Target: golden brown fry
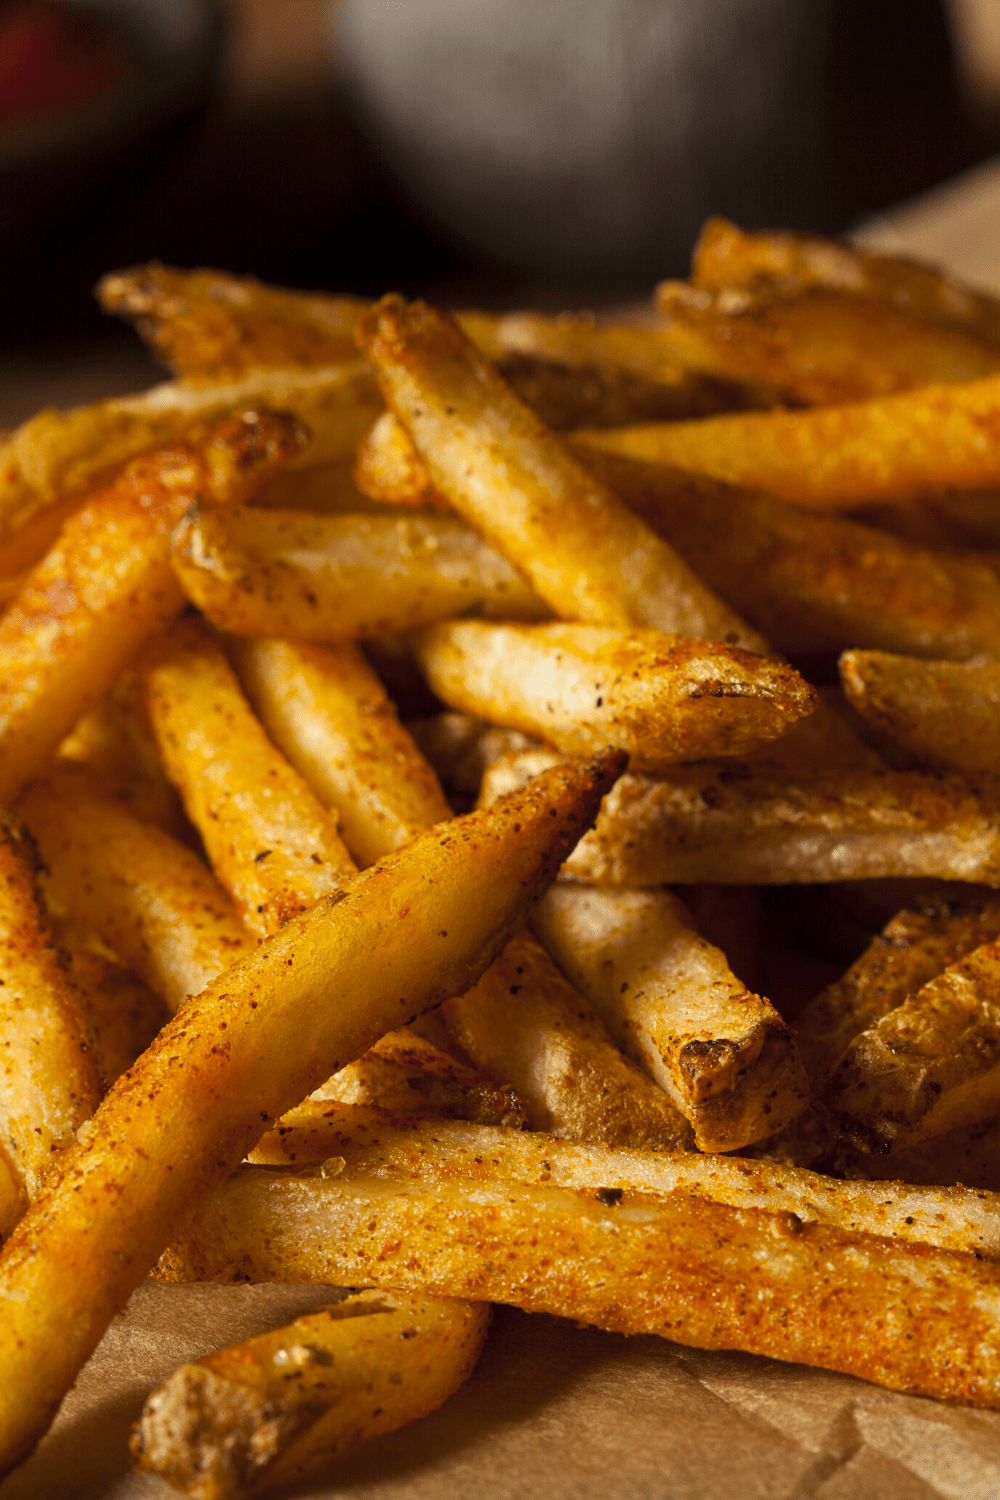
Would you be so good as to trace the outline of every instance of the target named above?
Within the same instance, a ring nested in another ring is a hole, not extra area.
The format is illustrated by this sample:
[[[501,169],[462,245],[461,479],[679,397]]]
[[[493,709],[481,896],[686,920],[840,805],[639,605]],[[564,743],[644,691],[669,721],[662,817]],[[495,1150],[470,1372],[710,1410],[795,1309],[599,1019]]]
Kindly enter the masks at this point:
[[[137,976],[110,957],[93,947],[76,946],[70,952],[71,970],[78,992],[81,1011],[95,1037],[105,1079],[109,1085],[135,1062],[169,1018],[169,1008]]]
[[[451,512],[451,502],[435,489],[425,466],[405,429],[391,412],[384,412],[375,422],[358,448],[353,474],[358,489],[366,496],[377,502],[427,507],[446,512]]]
[[[232,1500],[293,1478],[317,1462],[420,1417],[440,1406],[471,1373],[484,1343],[489,1319],[489,1307],[411,1294],[373,1290],[357,1293],[286,1326],[181,1367],[147,1398],[131,1447],[139,1470],[159,1473],[176,1489],[199,1500]]]
[[[152,725],[168,775],[181,792],[190,819],[201,835],[213,872],[232,897],[245,927],[260,938],[276,932],[290,919],[336,891],[356,870],[330,815],[268,737],[252,711],[219,644],[200,621],[184,618],[173,626],[144,665],[141,675]]]
[[[518,731],[502,729],[463,714],[444,712],[423,719],[409,720],[405,726],[422,755],[432,767],[450,803],[466,806],[477,798],[485,769],[505,756],[540,747],[537,743]]]
[[[786,772],[769,765],[678,766],[657,778],[629,773],[621,778],[605,802],[594,830],[583,838],[566,865],[569,877],[594,885],[649,886],[671,883],[781,884],[917,876],[1000,885],[1000,806],[994,786],[922,772],[855,769]],[[483,801],[513,789],[554,762],[553,751],[529,751],[497,763],[484,776]]]
[[[742,288],[755,296],[774,297],[797,296],[812,290],[834,291],[879,299],[907,314],[964,330],[1000,349],[1000,302],[995,298],[972,289],[929,264],[910,258],[867,253],[842,242],[788,231],[745,232],[723,218],[713,216],[704,225],[693,255],[692,282],[696,287],[717,290],[728,287]]]
[[[185,442],[133,464],[117,482],[67,522],[56,545],[32,572],[21,594],[0,619],[0,658],[5,663],[0,698],[0,801],[13,799],[28,779],[44,768],[73,724],[103,697],[132,658],[182,608],[183,598],[170,566],[169,530],[194,500],[231,504],[246,496],[260,478],[297,449],[296,426],[286,417],[246,412],[241,416],[190,434]]]
[[[114,799],[102,795],[89,780],[65,766],[32,788],[22,804],[23,815],[38,842],[47,866],[45,893],[58,912],[69,914],[80,929],[94,933],[173,1010],[253,947],[230,901],[200,857],[157,827],[140,822]]]
[[[544,740],[570,755],[586,755],[610,744],[627,751],[632,769],[654,771],[682,761],[745,754],[780,736],[814,709],[815,693],[791,668],[724,645],[645,631],[562,623],[523,626],[450,620],[426,628],[414,638],[414,652],[434,693],[453,707]]]
[[[849,1179],[880,1182],[888,1178],[894,1185],[900,1181],[916,1185],[956,1185],[973,1190],[1000,1191],[1000,1121],[994,1118],[932,1137],[882,1157],[841,1147],[836,1156],[837,1171]]]
[[[538,906],[532,920],[533,929],[572,983],[591,1001],[614,1037],[668,1094],[694,1127],[696,1144],[703,1151],[730,1151],[772,1134],[804,1109],[809,1090],[793,1037],[769,1001],[749,992],[734,976],[722,952],[699,936],[684,905],[668,891],[588,889],[566,884],[552,889]]]
[[[540,595],[560,617],[628,627],[640,626],[728,641],[753,650],[766,649],[764,642],[708,592],[688,567],[603,485],[587,473],[466,340],[452,319],[419,303],[408,307],[400,297],[387,297],[359,322],[358,341],[375,366],[385,399],[420,451],[434,487],[526,576]]]
[[[827,986],[799,1015],[795,1023],[796,1037],[810,1078],[816,1087],[825,1080],[853,1039],[882,1019],[946,968],[982,944],[1000,937],[1000,897],[971,892],[968,897],[954,896],[900,910],[840,979]]]
[[[863,1150],[882,1154],[993,1116],[1000,1110],[1000,945],[989,941],[958,960],[852,1040],[832,1075],[824,1100],[837,1113],[852,1142]]]
[[[565,1140],[601,1141],[609,1145],[671,1150],[690,1148],[693,1139],[690,1127],[663,1090],[652,1084],[611,1042],[604,1025],[576,989],[568,983],[539,944],[527,934],[517,935],[471,991],[447,1002],[437,1013],[460,1046],[485,1073],[508,1081],[525,1103],[531,1129],[550,1131]]]
[[[101,1334],[198,1200],[225,1179],[259,1137],[268,1118],[276,1118],[405,1019],[472,985],[545,889],[622,764],[617,755],[598,764],[560,768],[502,806],[432,830],[401,853],[353,879],[340,899],[332,897],[294,921],[208,987],[165,1027],[139,1064],[116,1082],[79,1142],[63,1156],[61,1176],[9,1239],[0,1258],[0,1299],[8,1310],[9,1336],[0,1377],[0,1468],[6,1471],[30,1451]]]
[[[369,1163],[331,1178],[246,1167],[215,1193],[160,1263],[166,1278],[311,1280],[359,1284],[377,1273],[408,1289],[506,1302],[628,1333],[655,1333],[702,1348],[735,1348],[843,1371],[899,1389],[970,1405],[1000,1405],[1000,1266],[974,1256],[801,1221],[793,1212],[738,1209],[679,1191],[656,1195],[597,1182],[585,1190],[509,1181],[484,1157],[473,1183],[420,1179],[412,1166],[393,1172],[374,1150]]]
[[[401,631],[476,607],[504,618],[541,619],[548,611],[509,564],[454,516],[326,515],[246,509],[233,512],[190,511],[176,528],[173,540],[173,565],[188,597],[219,627],[239,635],[278,635],[320,642]]]
[[[308,1101],[282,1117],[281,1128],[287,1134],[291,1126],[301,1130],[306,1124],[324,1124],[328,1103],[339,1103],[412,1115],[462,1119],[481,1124],[510,1126],[517,1129],[525,1127],[526,1114],[514,1088],[510,1086],[511,1072],[502,1067],[492,1071],[494,1078],[502,1077],[509,1081],[506,1085],[495,1083],[491,1078],[459,1062],[406,1026],[383,1037],[358,1060],[347,1065],[313,1092]]]
[[[185,272],[154,262],[103,276],[96,293],[103,309],[131,321],[164,364],[177,374],[193,381],[232,381],[258,369],[314,369],[355,358],[353,332],[357,319],[369,304],[361,299],[291,291],[264,285],[253,277],[241,278],[208,268]]]
[[[1000,415],[1000,375],[953,385],[930,385],[896,395],[806,411],[780,411],[710,417],[698,422],[648,424],[613,430],[588,430],[574,436],[576,453],[593,450],[664,465],[738,486],[763,490],[790,501],[822,509],[847,509],[868,503],[909,500],[944,491],[980,488],[1000,484],[1000,456],[991,436]]]
[[[28,835],[5,815],[0,815],[0,1044],[2,1051],[2,1086],[0,1090],[0,1142],[28,1200],[36,1199],[56,1156],[73,1141],[77,1128],[92,1115],[104,1092],[101,1072],[76,992],[35,888],[37,853]]]
[[[961,660],[981,650],[1000,651],[1000,597],[995,570],[980,558],[925,548],[850,519],[812,513],[801,507],[658,466],[592,452],[590,460],[603,479],[661,533],[718,593],[785,651],[822,654],[856,645]]]
[[[1000,662],[960,663],[949,661],[925,661],[883,652],[854,650],[841,655],[839,667],[845,694],[861,715],[925,764],[972,775],[1000,773]]]
[[[270,736],[324,805],[337,813],[343,840],[359,864],[365,865],[405,843],[417,832],[452,815],[433,774],[398,721],[383,685],[353,643],[322,648],[274,639],[234,643],[234,659],[245,691]]]

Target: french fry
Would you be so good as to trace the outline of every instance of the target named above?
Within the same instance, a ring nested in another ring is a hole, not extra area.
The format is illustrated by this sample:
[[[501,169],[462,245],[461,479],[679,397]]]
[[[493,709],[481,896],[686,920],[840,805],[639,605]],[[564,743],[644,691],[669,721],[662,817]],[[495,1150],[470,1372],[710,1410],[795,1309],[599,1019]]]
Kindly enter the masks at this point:
[[[156,827],[140,822],[117,801],[100,793],[88,779],[65,766],[32,788],[20,807],[46,861],[45,892],[57,911],[68,913],[80,929],[94,933],[174,1011],[253,947],[229,898],[198,855]]]
[[[984,943],[1000,938],[1000,897],[971,892],[966,898],[952,896],[899,910],[842,977],[825,988],[797,1017],[795,1027],[799,1048],[811,1080],[817,1088],[825,1081],[849,1044],[952,964]]]
[[[201,835],[214,874],[232,898],[245,928],[262,938],[280,930],[286,921],[339,890],[342,881],[356,869],[337,831],[336,820],[320,805],[310,788],[274,746],[253,713],[222,650],[200,621],[180,619],[154,648],[141,673],[149,715],[169,777],[180,790],[190,819]]]
[[[548,611],[510,564],[455,517],[335,515],[327,516],[249,509],[232,512],[190,511],[174,530],[173,565],[187,596],[220,628],[238,635],[272,635],[321,642],[401,631],[476,607],[506,618],[543,619]]]
[[[77,1144],[62,1155],[59,1179],[19,1225],[0,1254],[0,1303],[6,1308],[6,1357],[0,1376],[0,1466],[5,1472],[29,1452],[107,1325],[202,1196],[221,1183],[258,1139],[267,1120],[278,1117],[399,1023],[472,985],[526,915],[526,909],[554,877],[569,847],[596,812],[600,798],[621,767],[621,756],[608,756],[599,765],[563,767],[500,807],[433,829],[403,852],[353,879],[340,899],[330,898],[291,923],[216,981],[164,1028],[138,1064],[116,1083]]]
[[[129,970],[95,947],[76,946],[70,950],[71,973],[78,991],[80,1008],[85,1021],[95,1037],[105,1080],[110,1085],[135,1062],[169,1018],[170,1012],[162,1000]]]
[[[233,381],[261,369],[314,369],[355,359],[353,328],[368,303],[358,298],[303,293],[267,286],[252,277],[240,278],[209,268],[188,273],[153,262],[104,276],[95,291],[102,308],[135,324],[142,337],[174,373],[194,381]]]
[[[460,1063],[406,1026],[381,1038],[359,1059],[343,1068],[311,1094],[309,1100],[282,1118],[281,1129],[290,1134],[287,1121],[299,1126],[306,1117],[324,1123],[328,1102],[414,1115],[464,1119],[475,1123],[523,1128],[527,1122],[524,1109],[514,1088],[493,1082],[490,1077]],[[502,1068],[492,1076],[511,1077]]]
[[[632,769],[652,772],[682,761],[745,754],[778,737],[813,709],[816,695],[791,668],[727,646],[645,631],[562,623],[524,626],[448,620],[424,629],[412,641],[416,657],[433,691],[450,706],[549,742],[569,755],[589,755],[607,743],[627,751]]]
[[[384,412],[377,419],[359,446],[353,472],[355,483],[363,494],[376,502],[426,507],[445,512],[451,512],[451,502],[436,490],[424,463],[405,429],[391,412]]]
[[[733,287],[764,297],[796,296],[815,290],[849,293],[887,302],[905,313],[969,332],[1000,349],[1000,304],[995,297],[976,291],[933,266],[911,258],[867,253],[843,242],[787,231],[745,232],[722,217],[712,217],[704,224],[692,258],[692,285],[713,290]]]
[[[375,1150],[366,1166],[327,1176],[245,1167],[207,1202],[159,1263],[165,1279],[270,1280],[363,1283],[376,1272],[405,1289],[504,1302],[626,1333],[656,1333],[695,1347],[736,1349],[843,1371],[894,1388],[976,1407],[1000,1404],[1000,1266],[973,1255],[800,1221],[795,1213],[739,1209],[684,1192],[654,1195],[599,1183],[584,1190],[512,1181],[484,1158],[475,1181],[449,1182],[390,1169]]]
[[[190,434],[185,442],[132,464],[115,484],[91,501],[64,526],[59,540],[29,577],[23,591],[0,619],[0,656],[5,664],[0,694],[0,801],[9,802],[47,763],[73,724],[102,698],[134,656],[183,606],[183,597],[170,566],[169,530],[195,499],[234,504],[270,469],[287,459],[297,446],[296,426],[287,418],[247,411],[241,416]]]
[[[400,297],[387,297],[359,322],[358,342],[375,367],[387,403],[407,430],[422,457],[434,487],[517,567],[559,617],[627,627],[641,626],[725,641],[753,650],[767,649],[764,642],[713,596],[677,556],[577,462],[463,336],[453,320],[419,303],[408,307]]]
[[[335,810],[345,844],[359,864],[366,865],[408,841],[417,832],[452,815],[431,771],[398,721],[384,687],[354,644],[321,647],[270,639],[234,643],[234,658],[245,692],[271,738],[312,789],[324,807]]]
[[[699,936],[684,905],[668,891],[588,889],[565,885],[553,888],[535,910],[531,925],[574,986],[590,1000],[617,1041],[662,1087],[694,1127],[696,1145],[703,1151],[730,1151],[774,1133],[803,1110],[809,1094],[806,1078],[791,1032],[768,1001],[753,994],[735,978],[722,952]]]
[[[432,767],[449,801],[466,803],[477,798],[486,768],[505,756],[541,746],[519,731],[502,729],[461,713],[443,712],[421,719],[407,720],[405,727],[421,753]]]
[[[593,453],[594,468],[729,603],[785,651],[822,654],[857,646],[960,660],[980,651],[1000,651],[1000,607],[995,570],[981,558],[922,547],[846,517],[819,514],[762,494],[754,494],[668,469]]]
[[[997,794],[993,787],[956,777],[921,772],[854,769],[786,773],[769,765],[676,767],[657,778],[627,773],[608,796],[593,831],[584,837],[567,863],[567,876],[591,885],[652,886],[670,883],[779,884],[922,876],[1000,886],[1000,851]],[[484,776],[483,801],[508,793],[554,762],[553,751],[527,751],[496,763]]]
[[[925,661],[884,652],[853,650],[842,654],[839,665],[845,695],[862,716],[926,764],[971,775],[1000,773],[1000,664],[992,662]]]
[[[164,383],[141,395],[117,398],[63,412],[49,408],[24,423],[0,445],[0,542],[13,541],[17,531],[38,519],[40,526],[49,524],[43,513],[57,505],[69,507],[112,479],[117,470],[147,450],[182,442],[195,422],[215,422],[258,405],[291,413],[304,423],[310,439],[298,456],[306,465],[348,458],[383,407],[368,371],[358,362],[317,371],[265,371],[229,384],[194,386],[182,381]]]
[[[963,956],[852,1040],[833,1073],[824,1100],[838,1114],[844,1129],[858,1148],[882,1155],[956,1128],[991,1118],[1000,1110],[1000,945],[990,941]]]
[[[0,820],[0,1041],[3,1059],[0,1095],[0,1142],[29,1202],[37,1197],[57,1154],[71,1143],[79,1126],[91,1116],[103,1095],[103,1081],[93,1045],[65,960],[59,951],[34,885],[38,858],[29,836],[5,815]]]
[[[133,1436],[132,1450],[139,1470],[161,1474],[176,1489],[199,1500],[231,1500],[296,1477],[317,1462],[415,1420],[440,1406],[470,1374],[483,1347],[489,1320],[489,1307],[404,1293],[369,1290],[352,1295],[281,1328],[182,1366],[148,1397]]]
[[[1000,410],[1000,375],[951,385],[929,385],[895,395],[804,411],[782,411],[714,416],[695,422],[648,424],[611,430],[593,429],[574,435],[574,452],[605,452],[709,477],[735,486],[762,490],[789,501],[821,509],[851,509],[868,503],[903,502],[937,493],[994,486],[1000,483],[1000,459],[988,437]]]
[[[840,1147],[836,1160],[837,1170],[848,1179],[880,1182],[884,1179],[916,1185],[960,1185],[969,1190],[1000,1191],[1000,1122],[995,1118],[931,1137],[886,1156],[877,1156]]]
[[[524,932],[513,939],[475,987],[459,998],[450,999],[437,1013],[460,1046],[486,1074],[506,1079],[525,1103],[528,1123],[533,1130],[551,1131],[563,1140],[600,1141],[609,1145],[674,1150],[690,1148],[693,1138],[686,1120],[663,1090],[650,1084],[649,1080],[610,1043],[605,1027],[536,941]]]

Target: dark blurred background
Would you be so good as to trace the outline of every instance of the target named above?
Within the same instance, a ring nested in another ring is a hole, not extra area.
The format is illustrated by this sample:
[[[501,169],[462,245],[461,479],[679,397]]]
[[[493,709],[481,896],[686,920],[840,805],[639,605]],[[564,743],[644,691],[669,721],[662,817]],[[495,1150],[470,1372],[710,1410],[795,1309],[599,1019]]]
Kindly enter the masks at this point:
[[[606,307],[646,296],[655,278],[683,273],[699,224],[714,211],[749,227],[779,224],[836,233],[1000,150],[996,96],[1000,57],[1000,7],[990,0],[476,0],[75,0],[73,20],[93,28],[82,45],[91,62],[118,46],[118,82],[69,108],[23,109],[40,72],[38,14],[55,9],[50,0],[0,0],[0,427],[47,401],[61,403],[147,383],[156,373],[131,336],[96,312],[89,289],[104,270],[154,258],[184,266],[213,265],[289,285],[378,294],[389,287],[455,304]]]

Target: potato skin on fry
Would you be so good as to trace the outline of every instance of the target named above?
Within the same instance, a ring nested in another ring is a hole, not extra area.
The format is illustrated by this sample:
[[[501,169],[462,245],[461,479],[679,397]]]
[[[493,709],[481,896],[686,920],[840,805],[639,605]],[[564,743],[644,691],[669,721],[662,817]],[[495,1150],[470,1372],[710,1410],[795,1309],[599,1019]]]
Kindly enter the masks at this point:
[[[355,1294],[283,1327],[181,1367],[150,1395],[133,1433],[132,1449],[139,1471],[153,1471],[196,1500],[231,1500],[294,1477],[317,1461],[423,1416],[446,1400],[471,1372],[483,1347],[489,1321],[489,1306],[372,1289]]]
[[[414,652],[434,692],[450,706],[550,742],[569,755],[588,755],[609,744],[627,751],[632,769],[652,772],[682,761],[743,754],[782,734],[815,706],[815,693],[791,668],[732,647],[647,631],[562,623],[522,627],[473,621],[448,621],[427,628],[414,637]]]

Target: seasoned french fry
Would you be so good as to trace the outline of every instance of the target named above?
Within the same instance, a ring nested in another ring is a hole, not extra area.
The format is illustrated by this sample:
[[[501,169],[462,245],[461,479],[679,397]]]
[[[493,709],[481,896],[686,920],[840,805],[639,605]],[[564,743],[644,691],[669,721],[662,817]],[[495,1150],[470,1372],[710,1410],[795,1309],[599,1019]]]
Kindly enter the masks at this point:
[[[37,841],[47,866],[45,893],[58,911],[69,913],[79,928],[94,933],[174,1011],[253,947],[228,897],[198,855],[156,827],[140,822],[114,799],[102,795],[88,779],[66,766],[33,787],[22,803],[22,812]]]
[[[366,865],[408,841],[417,832],[452,815],[433,774],[398,721],[384,687],[355,646],[320,647],[273,639],[234,643],[234,658],[244,689],[273,741],[307,782],[324,807],[335,810],[345,844],[359,864]]]
[[[68,506],[110,480],[123,465],[148,450],[183,441],[193,423],[216,421],[260,404],[271,409],[290,412],[304,423],[310,438],[298,458],[310,465],[348,458],[383,407],[369,372],[358,362],[316,371],[265,371],[229,384],[193,386],[181,381],[165,383],[139,395],[112,399],[62,412],[50,408],[31,418],[0,444],[0,542],[17,532],[57,503]]]
[[[918,876],[1000,885],[1000,810],[995,789],[955,776],[859,769],[786,773],[769,766],[739,765],[677,767],[657,778],[628,773],[620,779],[604,804],[594,830],[583,838],[566,865],[569,877],[594,885],[651,886],[667,883],[776,884]],[[483,801],[505,794],[554,762],[553,751],[527,751],[494,764],[484,775]]]
[[[779,736],[814,708],[815,694],[790,667],[727,646],[645,631],[562,623],[524,626],[448,620],[426,628],[414,638],[414,652],[433,691],[450,706],[550,742],[569,755],[586,755],[609,743],[627,751],[633,770],[655,771],[682,761],[744,754]]]
[[[836,1159],[837,1170],[848,1179],[880,1182],[884,1179],[916,1185],[957,1185],[973,1190],[1000,1191],[1000,1122],[995,1118],[929,1138],[886,1156],[874,1156],[869,1153],[840,1149]]]
[[[77,1144],[63,1155],[60,1177],[9,1238],[0,1257],[0,1301],[7,1309],[8,1338],[0,1380],[0,1468],[6,1471],[30,1451],[104,1329],[200,1198],[223,1181],[259,1137],[264,1127],[405,1019],[472,985],[555,875],[570,846],[591,818],[623,759],[613,755],[594,765],[560,768],[503,806],[433,829],[399,854],[353,879],[342,896],[324,901],[252,952],[169,1022],[139,1064],[118,1080]]]
[[[831,1077],[824,1101],[837,1112],[853,1143],[861,1149],[882,1154],[993,1116],[1000,1110],[1000,945],[989,941],[955,962],[851,1041]]]
[[[358,342],[375,366],[386,401],[416,444],[435,488],[527,577],[539,595],[560,617],[627,627],[639,626],[727,641],[752,650],[766,649],[765,642],[719,602],[673,552],[598,481],[591,477],[519,399],[461,333],[454,321],[420,303],[408,307],[400,297],[387,297],[359,322]]]
[[[70,950],[71,973],[78,991],[80,1009],[87,1024],[95,1036],[105,1079],[109,1085],[135,1062],[169,1018],[170,1012],[162,1000],[129,970],[96,948],[77,946]]]
[[[797,1016],[795,1028],[800,1051],[811,1080],[817,1088],[827,1078],[849,1044],[952,964],[984,943],[1000,938],[1000,897],[969,893],[968,898],[954,897],[905,908],[895,915],[841,978],[828,986]]]
[[[275,635],[320,642],[401,631],[476,607],[505,618],[541,619],[548,611],[511,566],[455,517],[317,515],[250,509],[232,512],[192,511],[176,527],[173,540],[173,564],[187,596],[219,627],[239,635]]]
[[[169,777],[180,790],[190,819],[201,834],[213,872],[233,899],[244,926],[261,938],[277,931],[290,919],[336,891],[356,869],[337,831],[336,821],[270,740],[251,709],[219,644],[199,621],[182,618],[157,645],[141,672],[150,717]]]
[[[0,820],[0,1040],[3,1061],[0,1094],[0,1142],[28,1200],[37,1198],[56,1155],[71,1143],[78,1127],[92,1115],[104,1092],[101,1073],[78,997],[35,889],[36,852],[28,835],[5,815]]]
[[[167,1279],[310,1280],[356,1284],[377,1273],[406,1289],[506,1302],[628,1333],[655,1333],[702,1348],[734,1348],[842,1371],[898,1389],[971,1405],[1000,1404],[1000,1268],[992,1260],[817,1223],[803,1224],[794,1212],[739,1209],[681,1191],[656,1195],[599,1181],[584,1189],[512,1181],[484,1156],[472,1182],[418,1176],[413,1163],[394,1172],[375,1150],[366,1164],[331,1177],[245,1167],[207,1202],[160,1263]]]
[[[574,435],[574,450],[604,452],[668,466],[737,486],[763,490],[787,500],[822,509],[847,509],[874,502],[900,502],[941,491],[981,488],[1000,484],[1000,456],[987,437],[1000,413],[1000,375],[953,385],[930,385],[896,395],[805,411],[782,411],[715,416],[696,422],[648,424],[612,430],[593,429]]]
[[[854,650],[843,653],[838,664],[845,693],[859,713],[925,764],[972,775],[1000,773],[1000,663],[958,663],[951,661],[925,661],[883,652]]]
[[[774,1133],[804,1109],[808,1095],[806,1078],[792,1035],[770,1003],[748,991],[732,973],[723,953],[699,936],[684,905],[668,891],[589,889],[566,885],[553,888],[534,911],[532,927],[572,983],[591,1001],[615,1038],[663,1088],[694,1127],[696,1145],[703,1151],[730,1151]]]
[[[309,1100],[281,1120],[287,1134],[286,1120],[299,1124],[311,1113],[318,1122],[324,1119],[327,1104],[332,1102],[416,1115],[464,1119],[477,1123],[522,1128],[526,1122],[525,1112],[514,1088],[493,1082],[491,1078],[460,1063],[406,1026],[383,1037],[358,1060],[348,1064],[313,1092]],[[511,1072],[501,1067],[492,1074],[510,1080]]]
[[[426,718],[407,721],[405,726],[421,753],[432,767],[449,801],[466,801],[477,797],[486,768],[505,756],[540,747],[537,743],[518,731],[502,729],[463,714],[444,712]]]
[[[665,468],[594,453],[590,459],[595,469],[655,529],[662,534],[718,593],[785,651],[822,654],[857,646],[961,660],[980,651],[1000,651],[1000,604],[995,570],[983,559],[920,546],[851,519],[813,513],[799,506]]]
[[[186,442],[137,462],[113,485],[67,522],[56,545],[32,572],[21,594],[0,619],[0,654],[5,670],[0,686],[0,801],[9,801],[49,762],[59,743],[82,714],[97,703],[136,654],[181,608],[184,600],[170,566],[169,530],[195,499],[235,504],[267,471],[287,459],[297,446],[296,428],[289,418],[246,412],[241,416],[190,434]]]
[[[135,323],[142,337],[175,374],[194,380],[233,381],[259,369],[313,369],[356,358],[353,340],[354,324],[369,304],[357,298],[303,293],[267,286],[252,277],[241,278],[210,269],[185,272],[154,262],[103,276],[96,290],[102,309]]]
[[[536,941],[526,934],[517,935],[471,991],[446,1003],[437,1013],[461,1047],[485,1073],[509,1081],[525,1104],[531,1129],[551,1131],[563,1140],[601,1141],[609,1145],[671,1150],[690,1148],[693,1136],[685,1118],[662,1089],[656,1087],[610,1043],[605,1027]]]
[[[139,1470],[159,1473],[178,1490],[199,1500],[232,1500],[293,1478],[320,1460],[415,1420],[440,1406],[471,1373],[484,1343],[489,1319],[489,1307],[447,1299],[374,1290],[359,1292],[283,1327],[181,1367],[148,1397],[133,1436],[132,1450]]]
[[[757,296],[797,296],[813,290],[838,291],[886,301],[902,312],[967,331],[1000,348],[1000,301],[971,288],[934,267],[916,259],[868,253],[842,242],[788,231],[745,232],[722,217],[712,217],[704,225],[693,255],[692,282],[696,287],[716,290],[733,286]]]

